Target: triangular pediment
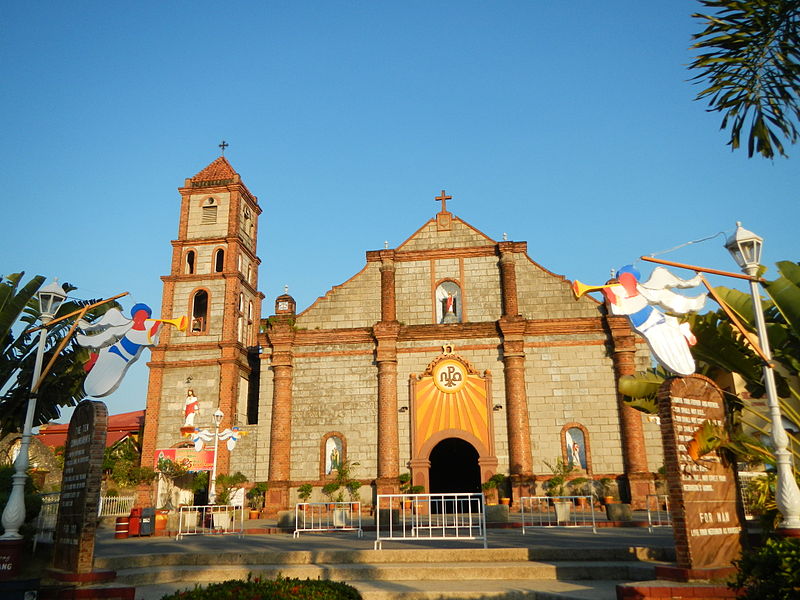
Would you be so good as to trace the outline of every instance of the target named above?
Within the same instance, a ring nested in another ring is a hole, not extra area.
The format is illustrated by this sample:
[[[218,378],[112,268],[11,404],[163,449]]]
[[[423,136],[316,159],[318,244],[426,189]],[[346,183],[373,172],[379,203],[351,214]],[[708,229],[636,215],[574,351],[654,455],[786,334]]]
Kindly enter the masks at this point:
[[[436,217],[428,221],[397,248],[398,251],[415,251],[433,249],[479,247],[496,244],[495,240],[456,216],[445,212],[446,220],[442,219],[443,213],[439,213]]]

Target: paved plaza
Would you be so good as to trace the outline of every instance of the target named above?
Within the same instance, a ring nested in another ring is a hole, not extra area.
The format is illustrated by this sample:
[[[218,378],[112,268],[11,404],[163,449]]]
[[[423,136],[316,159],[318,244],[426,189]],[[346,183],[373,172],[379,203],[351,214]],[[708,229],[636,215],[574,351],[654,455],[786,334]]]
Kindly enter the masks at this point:
[[[416,569],[423,563],[455,574],[462,568],[469,572],[471,566],[448,561],[448,556],[434,551],[464,549],[484,550],[480,540],[409,540],[384,542],[382,551],[373,552],[375,532],[369,530],[370,522],[366,522],[363,537],[359,538],[355,532],[304,533],[295,539],[290,532],[265,534],[188,536],[179,541],[172,537],[145,537],[115,539],[113,529],[105,527],[99,531],[96,546],[97,564],[120,564],[120,558],[131,564],[151,560],[148,571],[190,568],[174,566],[184,561],[188,563],[217,562],[222,565],[218,579],[223,581],[229,563],[233,579],[241,574],[240,556],[243,562],[254,555],[282,557],[282,561],[292,561],[291,553],[310,553],[310,560],[321,573],[330,572],[327,556],[341,556],[343,551],[375,557],[384,556],[391,562],[398,552],[408,551],[409,560],[418,561]],[[671,527],[656,528],[650,533],[646,527],[598,527],[595,534],[591,528],[546,527],[529,530],[524,536],[520,527],[488,529],[488,550],[509,549],[527,549],[531,561],[608,561],[611,566],[612,554],[626,553],[630,548],[646,548],[645,555],[662,560],[670,560],[674,544]],[[616,597],[615,586],[619,579],[598,577],[594,579],[568,580],[557,577],[550,579],[515,579],[513,575],[508,578],[482,579],[477,576],[465,581],[429,580],[387,580],[351,581],[365,597],[374,600],[396,598],[484,598],[505,594],[500,597],[561,598],[610,600]],[[194,586],[193,580],[136,584],[136,600],[159,600],[164,594]],[[274,526],[274,522],[246,522],[249,530]],[[521,564],[510,558],[505,564],[494,562],[495,568],[511,568]],[[291,568],[282,566],[283,572],[292,575]],[[389,569],[403,566],[389,564],[381,568]],[[476,562],[475,569],[489,563]],[[258,571],[261,565],[252,565],[252,571]]]

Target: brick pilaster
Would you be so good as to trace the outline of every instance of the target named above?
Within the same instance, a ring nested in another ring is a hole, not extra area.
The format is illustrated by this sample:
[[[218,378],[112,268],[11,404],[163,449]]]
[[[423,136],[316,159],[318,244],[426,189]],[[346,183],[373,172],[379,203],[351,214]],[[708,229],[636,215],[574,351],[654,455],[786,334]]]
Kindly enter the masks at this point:
[[[397,392],[397,365],[396,346],[399,333],[399,323],[395,322],[378,322],[373,329],[377,344],[376,359],[378,367],[378,428],[377,451],[378,458],[377,481],[379,493],[387,493],[395,491],[399,474],[399,446]]]
[[[641,413],[627,405],[623,400],[623,396],[617,391],[624,469],[631,497],[629,499],[634,508],[644,508],[645,496],[654,491],[652,474],[648,469],[648,463],[642,423]],[[632,375],[636,373],[636,338],[625,321],[608,318],[611,329],[613,346],[612,355],[617,383],[623,375]],[[624,327],[617,327],[617,323],[624,323]]]
[[[525,378],[525,360],[523,336],[525,324],[524,319],[508,319],[504,318],[499,321],[503,337],[503,355],[506,401],[506,411],[508,435],[510,474],[528,476],[532,474],[532,457],[528,408]]]
[[[288,491],[287,484],[291,475],[291,425],[293,370],[293,354],[292,350],[294,335],[288,318],[281,315],[276,317],[276,321],[269,330],[268,337],[273,346],[272,360],[273,378],[273,391],[272,416],[270,428],[269,473],[270,490],[269,503],[284,508],[288,503]]]
[[[380,252],[381,258],[381,264],[380,268],[381,278],[381,320],[384,322],[392,322],[396,320],[396,305],[395,274],[394,251],[386,251]]]
[[[515,263],[513,253],[510,251],[513,246],[513,242],[502,242],[498,245],[501,255],[499,263],[500,267],[503,310],[503,316],[508,317],[513,317],[519,315],[518,304]]]

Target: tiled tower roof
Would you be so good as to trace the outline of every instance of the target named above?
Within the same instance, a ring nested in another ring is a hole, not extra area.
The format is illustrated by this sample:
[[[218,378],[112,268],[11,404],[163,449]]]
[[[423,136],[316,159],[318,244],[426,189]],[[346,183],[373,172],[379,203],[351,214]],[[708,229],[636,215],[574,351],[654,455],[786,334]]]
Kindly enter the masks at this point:
[[[210,182],[218,183],[229,182],[237,179],[238,175],[224,156],[221,156],[214,161],[194,176],[189,180],[193,186],[207,184]]]

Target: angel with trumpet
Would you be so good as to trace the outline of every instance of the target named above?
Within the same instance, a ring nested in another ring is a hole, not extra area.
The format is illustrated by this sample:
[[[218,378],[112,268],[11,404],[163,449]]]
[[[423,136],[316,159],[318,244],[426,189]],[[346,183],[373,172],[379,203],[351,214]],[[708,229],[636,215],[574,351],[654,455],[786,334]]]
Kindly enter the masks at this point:
[[[167,323],[175,326],[182,331],[186,328],[186,316],[171,320],[151,319],[152,310],[147,304],[137,303],[132,308],[130,312],[132,318],[128,318],[118,309],[114,308],[107,311],[101,318],[94,322],[79,320],[76,342],[81,346],[96,350],[84,367],[88,374],[84,382],[84,391],[88,397],[106,397],[117,389],[130,366],[137,360],[145,348],[157,344],[162,324]]]
[[[587,286],[578,281],[573,282],[573,291],[577,298],[591,291],[602,291],[612,314],[626,316],[634,330],[646,340],[654,357],[665,368],[679,375],[690,375],[695,372],[695,362],[689,348],[696,340],[687,323],[681,323],[674,315],[681,315],[701,310],[706,300],[706,292],[693,296],[685,296],[673,291],[674,287],[680,289],[695,288],[703,283],[701,275],[686,280],[679,278],[664,267],[656,267],[648,279],[642,283],[639,271],[631,265],[626,265],[617,272],[616,278],[601,286]]]

